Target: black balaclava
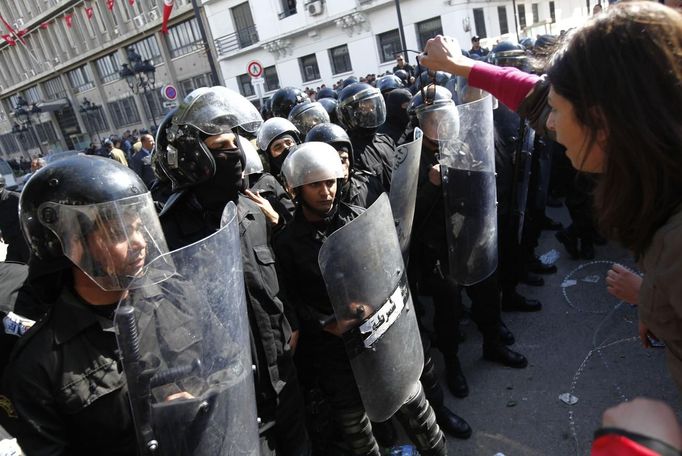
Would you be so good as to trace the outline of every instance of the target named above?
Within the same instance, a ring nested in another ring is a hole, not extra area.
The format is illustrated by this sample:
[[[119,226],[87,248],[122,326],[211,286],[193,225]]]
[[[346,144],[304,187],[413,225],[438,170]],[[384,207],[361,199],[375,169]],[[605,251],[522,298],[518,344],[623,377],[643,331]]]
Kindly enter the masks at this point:
[[[214,175],[209,179],[196,187],[195,194],[197,198],[203,207],[208,210],[217,210],[221,211],[229,201],[237,202],[239,192],[243,190],[244,182],[242,175],[244,159],[240,149],[230,149],[210,150],[213,156],[216,164],[216,169]]]
[[[284,161],[289,153],[291,148],[287,148],[277,157],[273,157],[269,150],[267,154],[269,161],[270,169],[270,173],[274,176],[278,176],[281,172],[281,168]],[[295,144],[296,142],[295,138],[291,134],[287,133],[283,133],[271,140],[271,144],[278,140],[286,138],[290,138]]]
[[[388,123],[401,129],[405,129],[409,122],[409,117],[406,108],[402,108],[402,105],[412,99],[412,95],[408,89],[393,89],[388,95],[386,99],[387,111],[387,123]]]

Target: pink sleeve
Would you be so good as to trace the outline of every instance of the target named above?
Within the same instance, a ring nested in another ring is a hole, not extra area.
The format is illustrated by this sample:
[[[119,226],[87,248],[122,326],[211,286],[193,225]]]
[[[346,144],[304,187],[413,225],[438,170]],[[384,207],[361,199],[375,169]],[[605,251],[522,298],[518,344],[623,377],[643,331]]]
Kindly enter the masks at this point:
[[[540,78],[539,76],[532,74],[526,73],[514,67],[500,67],[482,62],[478,62],[474,64],[468,79],[471,86],[485,90],[493,95],[501,102],[514,111],[517,111],[519,106]]]

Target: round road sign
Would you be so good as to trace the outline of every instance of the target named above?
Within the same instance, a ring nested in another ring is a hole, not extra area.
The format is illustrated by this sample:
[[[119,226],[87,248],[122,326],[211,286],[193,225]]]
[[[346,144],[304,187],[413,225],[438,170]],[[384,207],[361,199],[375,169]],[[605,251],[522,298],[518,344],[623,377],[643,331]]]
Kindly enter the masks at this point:
[[[166,100],[171,101],[175,101],[177,98],[178,93],[176,88],[175,86],[171,84],[166,84],[168,85],[164,85],[161,89],[161,94]]]
[[[249,62],[247,66],[247,73],[253,78],[258,78],[262,76],[263,72],[263,65],[258,61],[254,60],[254,61]]]

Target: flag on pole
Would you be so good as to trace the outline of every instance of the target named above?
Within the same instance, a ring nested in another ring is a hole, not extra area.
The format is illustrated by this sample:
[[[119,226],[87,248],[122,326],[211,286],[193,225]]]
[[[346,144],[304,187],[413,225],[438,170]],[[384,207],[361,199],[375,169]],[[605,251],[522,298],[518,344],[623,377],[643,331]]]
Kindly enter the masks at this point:
[[[135,2],[135,0],[128,0],[130,6],[133,6]]]
[[[66,25],[68,28],[72,28],[72,24],[73,16],[72,14],[65,14],[64,17],[66,24]]]
[[[48,28],[49,24],[48,22],[44,22],[40,24],[39,28],[45,30]]]
[[[8,34],[2,34],[0,37],[10,46],[14,46],[16,45],[16,41]]]
[[[86,7],[85,9],[86,15],[88,19],[91,19],[94,13],[94,11],[92,7]]]
[[[112,11],[114,6],[114,0],[106,0],[106,5],[108,10]]]
[[[5,20],[3,16],[0,15],[0,19],[9,33],[10,38],[13,34],[15,38],[16,36],[19,40],[22,44],[26,44],[24,40],[20,37],[11,25]],[[166,1],[168,0],[163,0]]]
[[[174,5],[174,0],[164,0],[164,7],[163,12],[162,25],[161,29],[162,33],[167,34],[168,32],[168,28],[167,26],[170,15]]]

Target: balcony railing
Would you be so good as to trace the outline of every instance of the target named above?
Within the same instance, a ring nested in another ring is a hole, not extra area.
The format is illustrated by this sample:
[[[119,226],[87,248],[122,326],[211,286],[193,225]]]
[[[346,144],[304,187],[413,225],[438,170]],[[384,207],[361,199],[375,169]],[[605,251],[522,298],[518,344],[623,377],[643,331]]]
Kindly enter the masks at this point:
[[[248,27],[215,39],[216,50],[219,56],[222,56],[257,43],[259,39],[255,24]]]

